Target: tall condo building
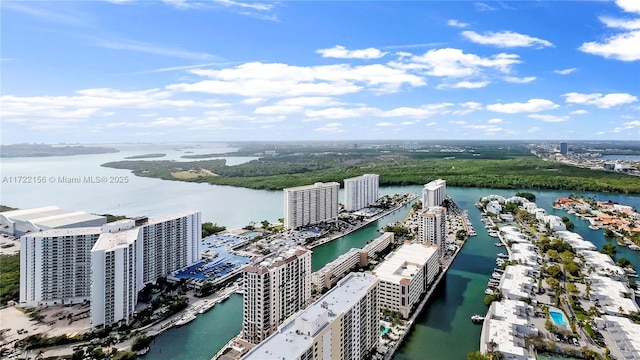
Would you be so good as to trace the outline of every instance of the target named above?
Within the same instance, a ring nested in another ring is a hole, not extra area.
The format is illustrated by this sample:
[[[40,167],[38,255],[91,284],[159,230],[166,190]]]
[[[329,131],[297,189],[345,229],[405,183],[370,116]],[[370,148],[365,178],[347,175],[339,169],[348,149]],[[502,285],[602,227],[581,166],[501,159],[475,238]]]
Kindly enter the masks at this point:
[[[101,236],[91,250],[92,271],[91,310],[91,321],[93,326],[114,324],[122,322],[127,323],[132,320],[138,293],[148,283],[153,283],[160,277],[199,261],[200,257],[199,245],[201,241],[201,212],[186,212],[179,214],[155,218],[141,218],[110,223],[103,226]]]
[[[365,174],[359,177],[349,178],[344,180],[344,203],[346,211],[355,211],[364,208],[373,204],[378,200],[379,194],[379,174]]]
[[[84,228],[55,229],[27,234],[21,237],[20,258],[20,307],[34,307],[61,304],[68,304],[81,303],[91,299],[91,261],[90,250],[98,240],[101,232],[101,227],[82,227]]]
[[[422,205],[423,209],[433,206],[441,206],[445,198],[446,192],[446,180],[439,179],[430,182],[424,185],[422,193]]]
[[[393,252],[373,271],[374,275],[380,279],[380,307],[400,312],[405,319],[410,317],[414,307],[419,301],[422,295],[433,282],[440,269],[439,254],[437,246],[418,243],[411,243],[403,245]]]
[[[131,320],[137,300],[137,293],[148,283],[199,260],[199,246],[201,238],[201,220],[199,212],[191,212],[158,218],[142,218],[108,223],[101,226],[64,229],[53,229],[21,236],[20,305],[30,307],[77,303],[91,300],[91,321],[93,326],[114,324]]]
[[[568,144],[565,142],[561,142],[560,145],[560,153],[563,155],[567,155],[568,153]]]
[[[425,209],[419,213],[420,222],[419,225],[419,240],[420,242],[438,246],[440,257],[444,255],[446,244],[446,208],[438,206],[433,206]]]
[[[256,344],[264,340],[271,334],[288,318],[308,305],[311,299],[311,251],[301,248],[295,248],[275,253],[254,262],[245,268],[243,283],[244,290],[243,307],[242,338],[251,343]]]
[[[284,224],[287,229],[294,229],[323,222],[333,221],[337,220],[338,214],[338,194],[340,185],[336,182],[324,183],[319,182],[312,185],[289,188],[284,188]]]
[[[243,359],[247,360],[260,359],[314,360],[351,359],[363,359],[369,351],[376,349],[379,338],[379,280],[373,275],[366,273],[350,273],[331,290],[302,312],[290,320],[275,333],[251,350]]]

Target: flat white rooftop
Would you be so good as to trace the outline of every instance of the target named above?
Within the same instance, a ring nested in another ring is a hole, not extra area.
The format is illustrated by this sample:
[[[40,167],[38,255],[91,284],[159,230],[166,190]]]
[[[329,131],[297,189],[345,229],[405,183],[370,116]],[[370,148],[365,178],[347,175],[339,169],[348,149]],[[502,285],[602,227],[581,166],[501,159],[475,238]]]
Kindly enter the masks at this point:
[[[319,182],[320,183],[315,183],[311,185],[298,186],[298,187],[285,188],[282,190],[287,191],[291,191],[310,190],[324,188],[338,186],[339,188],[340,184],[337,182],[329,182],[325,183]]]
[[[36,237],[49,238],[54,237],[75,236],[97,234],[101,234],[101,227],[86,227],[74,228],[52,229],[43,231],[35,233],[26,234],[25,237]]]
[[[640,325],[632,322],[627,318],[605,315],[601,317],[604,321],[606,329],[614,343],[615,349],[622,355],[624,359],[640,359]]]
[[[56,228],[89,221],[102,220],[106,222],[106,218],[102,216],[90,214],[82,211],[74,211],[61,209],[55,206],[49,206],[45,207],[7,211],[0,213],[4,217],[14,222],[16,221],[23,222],[30,222],[38,226],[49,228]]]
[[[403,245],[389,255],[373,272],[380,280],[395,283],[399,283],[404,279],[410,280],[417,273],[421,267],[425,266],[432,256],[438,256],[438,250],[436,246],[432,246],[420,243],[412,243]]]

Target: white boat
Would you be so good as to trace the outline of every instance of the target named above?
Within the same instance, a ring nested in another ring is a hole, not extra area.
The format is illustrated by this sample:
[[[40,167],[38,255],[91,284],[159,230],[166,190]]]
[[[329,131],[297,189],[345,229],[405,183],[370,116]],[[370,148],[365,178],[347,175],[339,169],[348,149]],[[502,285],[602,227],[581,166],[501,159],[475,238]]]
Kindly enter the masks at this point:
[[[484,321],[485,317],[481,316],[477,314],[474,314],[471,318],[472,322],[476,323],[480,323],[480,322]]]
[[[629,249],[637,251],[640,251],[640,246],[634,244],[630,244],[632,245],[629,245]]]
[[[494,295],[494,291],[492,289],[488,288],[486,289],[485,289],[484,293],[487,295]]]
[[[491,231],[487,234],[492,237],[497,237],[495,238],[499,237],[499,234],[498,233],[494,231]]]
[[[196,319],[196,317],[194,314],[190,313],[184,315],[174,324],[177,326],[181,326],[186,324]]]
[[[635,296],[640,298],[640,290],[636,290],[635,292]]]
[[[495,279],[500,280],[502,276],[502,274],[495,272],[492,273],[492,278]]]

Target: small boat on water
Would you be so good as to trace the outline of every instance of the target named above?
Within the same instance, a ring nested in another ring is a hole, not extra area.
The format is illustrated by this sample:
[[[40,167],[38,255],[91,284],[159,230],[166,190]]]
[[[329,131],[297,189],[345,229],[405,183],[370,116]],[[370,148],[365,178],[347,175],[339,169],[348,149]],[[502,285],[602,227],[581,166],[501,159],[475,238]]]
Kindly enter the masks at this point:
[[[496,242],[494,245],[497,247],[499,247],[506,246],[504,244],[500,242]]]
[[[589,225],[588,228],[592,230],[597,230],[600,228],[597,226],[593,225]]]
[[[640,290],[636,290],[635,292],[635,296],[640,298]]]
[[[196,319],[196,317],[194,314],[190,313],[184,315],[174,324],[177,326],[181,326],[186,324]]]
[[[493,295],[495,294],[493,290],[489,288],[485,289],[484,293],[487,295]]]
[[[489,231],[488,235],[491,237],[497,237],[495,238],[499,237],[499,236],[498,232],[494,231]]]
[[[632,245],[629,245],[629,249],[637,251],[640,251],[640,246],[634,244],[630,244]]]
[[[497,255],[500,259],[501,258],[507,259],[509,256],[508,254],[500,253]]]
[[[500,280],[502,276],[502,274],[501,273],[493,272],[492,274],[492,278],[495,279]]]
[[[481,316],[477,314],[474,314],[471,318],[472,322],[477,323],[482,323],[480,322],[484,321],[485,317]]]

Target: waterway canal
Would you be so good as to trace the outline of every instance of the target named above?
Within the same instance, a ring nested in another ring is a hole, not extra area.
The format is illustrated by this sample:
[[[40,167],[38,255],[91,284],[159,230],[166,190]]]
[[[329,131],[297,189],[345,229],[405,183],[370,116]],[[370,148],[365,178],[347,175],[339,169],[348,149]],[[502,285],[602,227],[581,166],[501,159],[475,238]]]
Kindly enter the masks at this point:
[[[474,313],[483,314],[487,311],[483,303],[484,289],[495,265],[495,258],[500,249],[494,246],[495,239],[488,236],[480,219],[480,213],[474,206],[480,197],[490,194],[513,196],[516,191],[508,190],[448,187],[447,191],[460,207],[467,210],[478,234],[469,240],[452,265],[444,280],[423,313],[416,321],[414,328],[395,357],[402,360],[425,359],[465,359],[467,354],[478,349],[481,327],[471,323],[470,318]],[[145,359],[163,360],[176,359],[209,359],[240,330],[242,314],[242,297],[234,294],[229,300],[216,306],[210,311],[184,327],[172,329],[158,337]],[[404,219],[411,208],[407,206],[354,233],[314,249],[312,266],[315,271],[353,247],[361,247],[380,234],[377,230],[390,222]],[[557,197],[568,196],[568,191],[533,191],[537,197],[537,204],[553,214],[569,216],[576,226],[575,231],[599,247],[606,241],[613,242],[613,239],[605,239],[602,230],[590,230],[587,223],[561,210],[552,209],[551,204]],[[603,200],[611,200],[640,208],[640,197],[597,193],[592,194]],[[419,193],[422,187],[416,186],[381,188],[381,195],[396,193]],[[617,255],[629,258],[640,272],[640,254],[619,246]]]

